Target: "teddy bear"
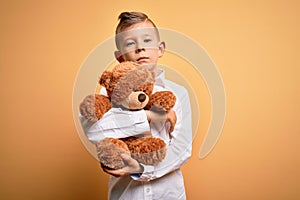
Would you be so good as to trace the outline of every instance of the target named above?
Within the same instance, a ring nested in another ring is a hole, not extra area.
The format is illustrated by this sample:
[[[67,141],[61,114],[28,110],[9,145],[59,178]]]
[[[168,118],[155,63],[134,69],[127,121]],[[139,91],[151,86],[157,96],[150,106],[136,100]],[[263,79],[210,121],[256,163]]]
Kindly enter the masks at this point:
[[[169,91],[161,91],[153,93],[153,89],[155,80],[155,74],[147,69],[147,68],[133,62],[122,62],[114,67],[113,69],[104,71],[100,77],[99,84],[106,89],[107,96],[99,94],[88,95],[80,104],[80,111],[81,115],[91,122],[95,122],[101,119],[105,113],[109,111],[112,107],[133,111],[144,109],[150,109],[155,112],[160,113],[169,111],[175,105],[176,99],[175,95]],[[101,164],[103,166],[110,169],[119,169],[125,167],[121,154],[127,154],[138,161],[140,163],[147,165],[155,165],[163,160],[166,154],[166,144],[162,139],[153,137],[149,131],[136,136],[131,136],[124,138],[106,138],[99,141],[96,145],[98,157]],[[172,123],[171,127],[175,127]]]

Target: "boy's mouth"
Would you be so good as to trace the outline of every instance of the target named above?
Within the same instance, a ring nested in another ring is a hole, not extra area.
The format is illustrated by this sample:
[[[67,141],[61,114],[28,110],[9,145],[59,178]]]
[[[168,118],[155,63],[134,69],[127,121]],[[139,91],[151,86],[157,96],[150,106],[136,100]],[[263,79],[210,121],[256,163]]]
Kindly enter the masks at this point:
[[[149,59],[149,57],[141,57],[137,59],[137,62],[141,61],[145,61]]]

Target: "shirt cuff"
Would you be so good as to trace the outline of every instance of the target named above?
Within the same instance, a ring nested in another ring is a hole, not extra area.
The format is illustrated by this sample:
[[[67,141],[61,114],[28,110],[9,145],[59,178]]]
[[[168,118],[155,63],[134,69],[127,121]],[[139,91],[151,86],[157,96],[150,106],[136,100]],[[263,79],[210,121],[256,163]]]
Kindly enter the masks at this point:
[[[131,178],[134,180],[139,181],[149,181],[153,179],[154,171],[154,166],[149,165],[139,164],[144,168],[143,173],[139,173],[131,174]]]

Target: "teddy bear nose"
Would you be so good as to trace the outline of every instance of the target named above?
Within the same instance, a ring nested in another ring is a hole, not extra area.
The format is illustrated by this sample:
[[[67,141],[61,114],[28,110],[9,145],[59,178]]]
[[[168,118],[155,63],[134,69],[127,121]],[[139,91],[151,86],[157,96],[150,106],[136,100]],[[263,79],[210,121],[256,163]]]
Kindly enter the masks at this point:
[[[140,102],[144,102],[146,99],[146,95],[142,93],[138,95],[138,99]]]

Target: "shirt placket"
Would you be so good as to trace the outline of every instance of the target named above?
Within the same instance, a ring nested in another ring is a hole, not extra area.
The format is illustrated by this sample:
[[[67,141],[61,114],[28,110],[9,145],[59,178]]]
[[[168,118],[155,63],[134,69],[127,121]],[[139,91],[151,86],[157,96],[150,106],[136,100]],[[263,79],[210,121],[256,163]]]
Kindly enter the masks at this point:
[[[152,194],[153,194],[152,190],[151,183],[147,182],[148,183],[144,183],[144,200],[152,200]]]

